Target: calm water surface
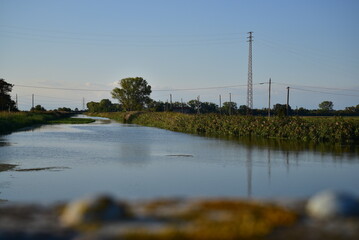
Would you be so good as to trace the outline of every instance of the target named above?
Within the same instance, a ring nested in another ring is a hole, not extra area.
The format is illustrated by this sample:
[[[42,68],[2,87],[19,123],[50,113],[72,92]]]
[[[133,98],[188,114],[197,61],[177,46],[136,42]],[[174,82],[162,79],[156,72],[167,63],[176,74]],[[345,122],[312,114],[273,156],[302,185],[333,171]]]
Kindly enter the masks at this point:
[[[359,146],[344,147],[340,146],[334,151],[332,145],[327,149],[319,147],[299,146],[289,147],[284,143],[254,142],[248,140],[234,141],[196,136],[159,129],[118,123],[107,120],[99,120],[95,123],[84,125],[47,125],[30,131],[18,132],[8,135],[0,136],[0,164],[16,164],[18,169],[50,168],[37,171],[0,171],[0,199],[17,202],[53,203],[95,193],[109,193],[119,198],[134,199],[161,197],[244,197],[266,198],[289,197],[305,197],[327,188],[348,191],[359,196]]]

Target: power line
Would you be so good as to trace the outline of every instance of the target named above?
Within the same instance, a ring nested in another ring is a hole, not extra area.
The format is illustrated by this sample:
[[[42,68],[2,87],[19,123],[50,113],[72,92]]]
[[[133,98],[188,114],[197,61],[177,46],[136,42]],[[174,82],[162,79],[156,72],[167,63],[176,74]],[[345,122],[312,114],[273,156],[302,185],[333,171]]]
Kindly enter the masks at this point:
[[[62,100],[65,101],[78,101],[82,99],[74,99],[62,98],[49,96],[39,95],[36,96],[38,97],[49,98]]]
[[[204,90],[219,89],[228,88],[241,87],[245,87],[248,85],[244,84],[240,84],[242,85],[235,85],[223,86],[209,87],[195,88],[191,88],[175,89],[154,89],[151,91],[185,91],[200,90]]]
[[[14,87],[22,87],[29,88],[46,89],[57,90],[74,91],[92,91],[97,92],[95,91],[99,92],[101,91],[105,92],[105,91],[107,92],[112,90],[106,90],[102,89],[104,90],[94,89],[88,89],[72,88],[65,88],[49,87],[36,86],[20,85],[14,84]]]
[[[72,88],[68,88],[50,87],[36,86],[22,85],[14,84],[14,87],[22,87],[27,88],[44,89],[55,90],[74,91],[80,91],[107,92],[112,91],[112,89],[90,89]],[[239,85],[235,85],[219,86],[211,87],[191,88],[171,89],[152,89],[152,91],[159,91],[157,92],[166,91],[164,92],[173,91],[183,91],[202,90],[220,89],[227,88],[244,87],[248,86],[246,84],[243,84]]]
[[[178,39],[180,37],[202,37],[200,38],[231,36],[240,35],[245,32],[234,32],[212,33],[208,33],[200,34],[202,33],[182,34],[130,34],[118,34],[114,33],[108,34],[110,33],[92,32],[80,32],[64,31],[44,29],[23,27],[11,25],[0,24],[0,27],[8,29],[15,29],[29,32],[30,33],[39,32],[55,34],[78,35],[96,37],[117,37],[115,38],[124,37],[132,37],[136,38],[140,37],[142,38],[146,37],[155,38],[159,38],[163,39],[165,37]]]
[[[300,87],[314,88],[327,90],[346,91],[350,91],[359,92],[359,90],[352,89],[334,88],[314,86],[290,84],[286,83],[274,82],[272,80],[272,84],[283,85],[289,86],[293,89],[301,91],[315,92],[319,93],[336,95],[345,96],[350,96],[359,97],[359,95],[348,94],[328,92],[306,89]],[[218,86],[210,87],[190,88],[168,89],[153,89],[152,92],[163,92],[184,91],[207,90],[218,89],[222,89],[242,87],[247,87],[247,84],[239,84],[237,85]],[[100,92],[109,92],[113,90],[108,89],[90,89],[72,88],[68,88],[48,87],[38,86],[20,85],[14,84],[14,87],[20,87],[36,89],[47,89],[51,90],[72,91],[77,91]],[[78,99],[69,99],[46,96],[36,95],[42,97],[59,99],[73,101],[78,101]],[[252,85],[260,85],[263,83],[255,83]]]
[[[171,35],[167,34],[157,35],[143,35],[115,34],[93,33],[82,33],[54,31],[16,27],[12,26],[0,25],[3,29],[0,33],[0,37],[8,37],[18,39],[66,43],[78,43],[85,44],[85,43],[105,46],[108,45],[120,45],[118,44],[134,46],[159,46],[157,47],[166,46],[182,46],[222,44],[235,44],[241,41],[240,33],[205,34],[179,34]]]
[[[359,97],[359,95],[343,94],[338,93],[326,92],[314,90],[304,89],[293,87],[290,88],[292,89],[302,91],[312,92],[325,94],[334,95],[346,96],[353,97]]]
[[[351,89],[337,88],[325,87],[313,86],[305,85],[291,84],[287,83],[273,82],[276,84],[280,85],[284,85],[289,86],[287,85],[294,86],[305,87],[312,88],[316,88],[329,90],[333,90],[350,91],[359,92],[359,89]]]

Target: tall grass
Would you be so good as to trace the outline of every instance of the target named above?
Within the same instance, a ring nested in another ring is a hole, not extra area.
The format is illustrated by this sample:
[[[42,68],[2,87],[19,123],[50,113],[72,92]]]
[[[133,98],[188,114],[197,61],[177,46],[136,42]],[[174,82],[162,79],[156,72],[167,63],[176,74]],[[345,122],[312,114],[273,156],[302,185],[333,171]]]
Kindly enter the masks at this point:
[[[66,116],[69,116],[69,114],[56,112],[40,112],[42,113],[34,112],[0,112],[0,134],[5,134],[23,128],[38,124],[43,124],[56,119],[62,118]]]
[[[325,142],[341,142],[346,141],[359,140],[359,118],[351,118],[347,119],[339,117],[323,118],[310,118],[294,117],[282,118],[274,117],[270,118],[254,116],[242,116],[234,115],[230,116],[217,114],[210,114],[192,115],[169,112],[146,112],[140,113],[107,113],[101,114],[101,116],[111,118],[123,122],[128,122],[148,126],[189,133],[202,134],[221,136],[232,136],[236,137],[243,136],[254,136],[268,138],[277,138],[306,141]]]

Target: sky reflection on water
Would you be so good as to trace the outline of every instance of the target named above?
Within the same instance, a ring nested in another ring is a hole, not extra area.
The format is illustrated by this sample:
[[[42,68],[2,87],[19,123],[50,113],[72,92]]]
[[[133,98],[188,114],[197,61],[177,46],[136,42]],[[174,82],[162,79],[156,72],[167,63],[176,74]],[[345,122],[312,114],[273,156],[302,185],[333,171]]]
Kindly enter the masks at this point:
[[[357,186],[359,165],[358,146],[352,147],[335,146],[335,151],[325,151],[326,147],[294,144],[294,148],[289,147],[290,144],[275,140],[242,139],[237,141],[204,137],[139,126],[100,121],[92,124],[82,125],[49,125],[26,132],[18,132],[0,137],[0,164],[16,164],[18,169],[53,167],[67,167],[59,171],[32,171],[24,172],[12,171],[0,172],[0,198],[16,202],[33,202],[48,203],[72,199],[81,196],[96,193],[109,193],[120,198],[130,199],[162,197],[190,197],[188,196],[273,198],[280,197],[305,197],[323,189],[337,189],[359,194]]]

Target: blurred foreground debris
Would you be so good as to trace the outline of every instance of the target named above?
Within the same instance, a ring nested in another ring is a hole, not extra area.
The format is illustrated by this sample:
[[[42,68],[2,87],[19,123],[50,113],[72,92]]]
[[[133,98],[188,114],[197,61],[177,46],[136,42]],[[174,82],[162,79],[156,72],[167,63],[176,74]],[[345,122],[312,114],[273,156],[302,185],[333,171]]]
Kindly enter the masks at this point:
[[[18,239],[82,240],[142,239],[283,239],[359,239],[358,201],[353,196],[331,192],[320,193],[307,201],[295,201],[285,205],[283,201],[260,201],[233,199],[160,199],[130,202],[118,201],[108,196],[98,196],[76,200],[67,204],[46,207],[31,205],[12,205],[7,203],[0,205],[0,239]],[[327,210],[331,208],[330,214],[323,214],[322,206]]]

